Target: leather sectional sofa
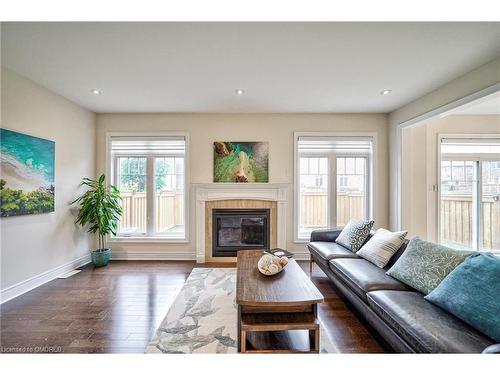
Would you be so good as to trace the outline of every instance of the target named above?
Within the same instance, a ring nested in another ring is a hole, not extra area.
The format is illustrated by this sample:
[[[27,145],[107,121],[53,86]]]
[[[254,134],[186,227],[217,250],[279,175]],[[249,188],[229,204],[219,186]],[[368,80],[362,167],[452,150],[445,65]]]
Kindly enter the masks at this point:
[[[480,353],[493,344],[492,340],[464,322],[429,302],[425,300],[423,294],[389,276],[385,273],[396,261],[406,249],[407,240],[383,270],[335,242],[341,230],[317,230],[312,232],[310,241],[307,245],[313,261],[322,269],[341,293],[396,352],[411,353]]]

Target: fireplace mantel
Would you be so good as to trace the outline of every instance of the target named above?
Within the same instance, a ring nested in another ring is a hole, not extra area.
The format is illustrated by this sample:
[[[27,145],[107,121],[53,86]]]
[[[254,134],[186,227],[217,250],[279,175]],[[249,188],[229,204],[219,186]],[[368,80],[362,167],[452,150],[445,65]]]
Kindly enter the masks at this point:
[[[226,200],[252,200],[273,201],[277,202],[277,247],[286,248],[286,207],[287,199],[286,197],[288,185],[284,184],[267,183],[263,184],[221,183],[210,183],[208,184],[193,184],[194,192],[196,199],[196,258],[198,263],[205,263],[206,258],[205,245],[205,225],[206,221],[205,212],[205,202],[209,201]]]

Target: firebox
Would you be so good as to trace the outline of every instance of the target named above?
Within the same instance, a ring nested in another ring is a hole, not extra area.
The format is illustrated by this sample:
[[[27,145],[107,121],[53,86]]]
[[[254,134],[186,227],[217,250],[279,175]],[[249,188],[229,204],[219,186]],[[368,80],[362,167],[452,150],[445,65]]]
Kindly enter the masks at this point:
[[[270,209],[212,209],[212,257],[235,257],[238,250],[251,249],[269,249],[270,235]]]

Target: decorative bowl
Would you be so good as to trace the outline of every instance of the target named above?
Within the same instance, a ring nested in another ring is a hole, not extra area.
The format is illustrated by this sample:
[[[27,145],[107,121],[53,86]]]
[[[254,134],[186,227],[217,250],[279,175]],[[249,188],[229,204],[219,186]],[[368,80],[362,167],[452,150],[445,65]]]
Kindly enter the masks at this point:
[[[284,267],[288,264],[288,257],[280,257],[269,254],[265,254],[258,260],[258,268],[261,273],[267,276],[271,276],[276,274],[282,271]]]

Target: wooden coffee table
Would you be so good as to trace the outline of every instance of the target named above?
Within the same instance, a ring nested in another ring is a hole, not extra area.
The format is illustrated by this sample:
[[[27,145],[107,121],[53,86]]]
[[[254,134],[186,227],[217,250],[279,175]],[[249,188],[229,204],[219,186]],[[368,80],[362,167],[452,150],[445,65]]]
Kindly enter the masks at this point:
[[[323,302],[323,296],[318,290],[294,259],[290,259],[288,264],[280,274],[272,276],[265,276],[258,271],[257,264],[263,253],[262,250],[240,250],[237,254],[237,279],[236,302],[238,306],[238,351],[245,353],[252,352],[257,353],[276,352],[287,353],[304,352],[319,353],[319,345],[320,326],[317,317],[317,304]],[[283,340],[285,331],[290,333],[297,330],[308,330],[308,350],[299,350],[289,347],[282,347],[291,341]],[[276,340],[265,339],[260,341],[270,345],[272,347],[262,348],[248,347],[247,342],[251,335],[254,339],[261,333],[278,333],[276,337],[282,337],[280,345],[276,345]]]

